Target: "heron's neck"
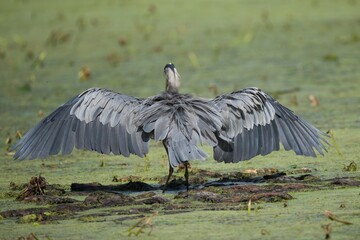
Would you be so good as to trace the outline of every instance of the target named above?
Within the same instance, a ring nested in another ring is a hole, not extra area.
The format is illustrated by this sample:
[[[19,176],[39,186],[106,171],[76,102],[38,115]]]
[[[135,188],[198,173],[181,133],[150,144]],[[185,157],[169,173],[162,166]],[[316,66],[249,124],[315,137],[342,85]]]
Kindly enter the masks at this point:
[[[166,79],[166,92],[170,92],[177,93],[179,92],[180,82],[179,75],[175,73],[173,75],[172,73],[168,75]]]

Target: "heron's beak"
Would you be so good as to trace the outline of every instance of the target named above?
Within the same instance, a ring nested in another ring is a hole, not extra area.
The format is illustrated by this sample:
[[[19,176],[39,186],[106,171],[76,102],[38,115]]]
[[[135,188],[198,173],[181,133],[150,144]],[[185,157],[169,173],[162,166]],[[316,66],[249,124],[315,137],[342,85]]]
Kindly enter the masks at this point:
[[[173,73],[174,72],[176,71],[176,70],[175,66],[172,64],[168,64],[168,65],[167,69],[171,69]]]

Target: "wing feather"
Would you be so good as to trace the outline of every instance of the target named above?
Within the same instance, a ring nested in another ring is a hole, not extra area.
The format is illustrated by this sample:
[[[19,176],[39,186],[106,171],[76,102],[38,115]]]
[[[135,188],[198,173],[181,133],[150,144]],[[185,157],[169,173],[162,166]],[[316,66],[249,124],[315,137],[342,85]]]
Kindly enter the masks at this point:
[[[148,152],[148,136],[143,136],[141,132],[129,132],[126,126],[131,115],[136,114],[133,109],[142,104],[143,100],[133,97],[117,93],[104,89],[100,89],[92,88],[71,99],[42,120],[39,124],[29,131],[13,148],[17,150],[14,158],[24,159],[43,158],[48,156],[57,154],[61,151],[64,155],[72,152],[73,148],[93,150],[98,152],[107,154],[111,152],[115,154],[122,154],[127,157],[130,153],[136,154],[142,157]]]
[[[284,146],[285,150],[293,150],[297,155],[316,156],[315,150],[322,155],[326,149],[325,145],[327,135],[296,115],[290,110],[280,104],[270,96],[256,88],[247,88],[247,89],[229,94],[216,97],[213,102],[223,117],[223,128],[221,134],[230,138],[230,141],[219,141],[218,145],[214,147],[214,157],[217,161],[232,162],[236,162],[249,159],[257,155],[266,155],[272,152],[280,149],[280,143]]]

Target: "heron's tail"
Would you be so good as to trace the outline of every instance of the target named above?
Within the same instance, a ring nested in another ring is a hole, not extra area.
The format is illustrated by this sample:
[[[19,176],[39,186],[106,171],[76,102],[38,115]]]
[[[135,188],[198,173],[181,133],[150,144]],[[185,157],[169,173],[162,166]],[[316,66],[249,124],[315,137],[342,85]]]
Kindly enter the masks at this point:
[[[176,167],[180,164],[190,160],[194,160],[196,159],[201,160],[205,160],[208,156],[205,152],[194,143],[192,141],[188,141],[183,135],[181,136],[177,136],[177,138],[173,139],[168,139],[164,141],[164,145],[165,144],[168,151],[169,162],[171,166],[171,167],[175,168]]]

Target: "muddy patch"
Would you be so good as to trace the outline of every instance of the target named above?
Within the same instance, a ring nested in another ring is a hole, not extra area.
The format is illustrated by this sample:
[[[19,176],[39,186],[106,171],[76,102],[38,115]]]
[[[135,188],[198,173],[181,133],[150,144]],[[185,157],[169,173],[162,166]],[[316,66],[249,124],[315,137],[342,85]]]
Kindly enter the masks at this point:
[[[75,183],[71,184],[71,191],[87,191],[85,192],[92,191],[149,191],[157,189],[155,188],[150,185],[143,182],[129,182],[125,184],[111,185],[103,185],[99,183],[87,183],[83,184],[79,183]]]
[[[328,180],[331,185],[338,186],[353,186],[355,187],[360,186],[360,181],[352,178],[336,178]]]
[[[225,188],[217,187],[208,187],[203,190],[192,190],[188,192],[183,192],[178,194],[175,198],[189,198],[198,201],[218,203],[237,203],[253,201],[253,202],[257,201],[274,202],[285,200],[289,200],[293,198],[287,191],[299,191],[310,187],[303,184],[291,184],[289,185],[260,186],[254,185],[243,185],[233,186]]]
[[[165,214],[170,214],[193,211],[200,209],[215,210],[248,210],[247,203],[284,201],[284,204],[293,198],[291,192],[306,191],[315,191],[319,189],[328,189],[360,186],[360,180],[349,178],[341,178],[322,180],[311,174],[310,170],[298,171],[301,175],[289,175],[285,172],[280,172],[275,169],[261,169],[230,173],[225,174],[198,169],[190,169],[193,173],[190,178],[191,190],[185,192],[185,182],[183,178],[173,178],[168,186],[166,195],[161,193],[163,187],[161,179],[158,185],[150,185],[146,183],[137,181],[124,184],[103,185],[99,183],[71,183],[71,191],[65,190],[68,188],[55,184],[49,184],[44,177],[33,177],[28,183],[22,184],[10,183],[10,195],[17,195],[16,200],[25,203],[35,203],[43,206],[36,208],[14,209],[0,212],[1,217],[5,219],[13,219],[20,223],[38,222],[43,224],[56,222],[61,220],[77,218],[81,221],[103,221],[104,216],[122,215],[115,222],[120,222],[130,219],[142,218],[147,214],[156,211]],[[86,211],[95,208],[102,212],[86,215]]]

